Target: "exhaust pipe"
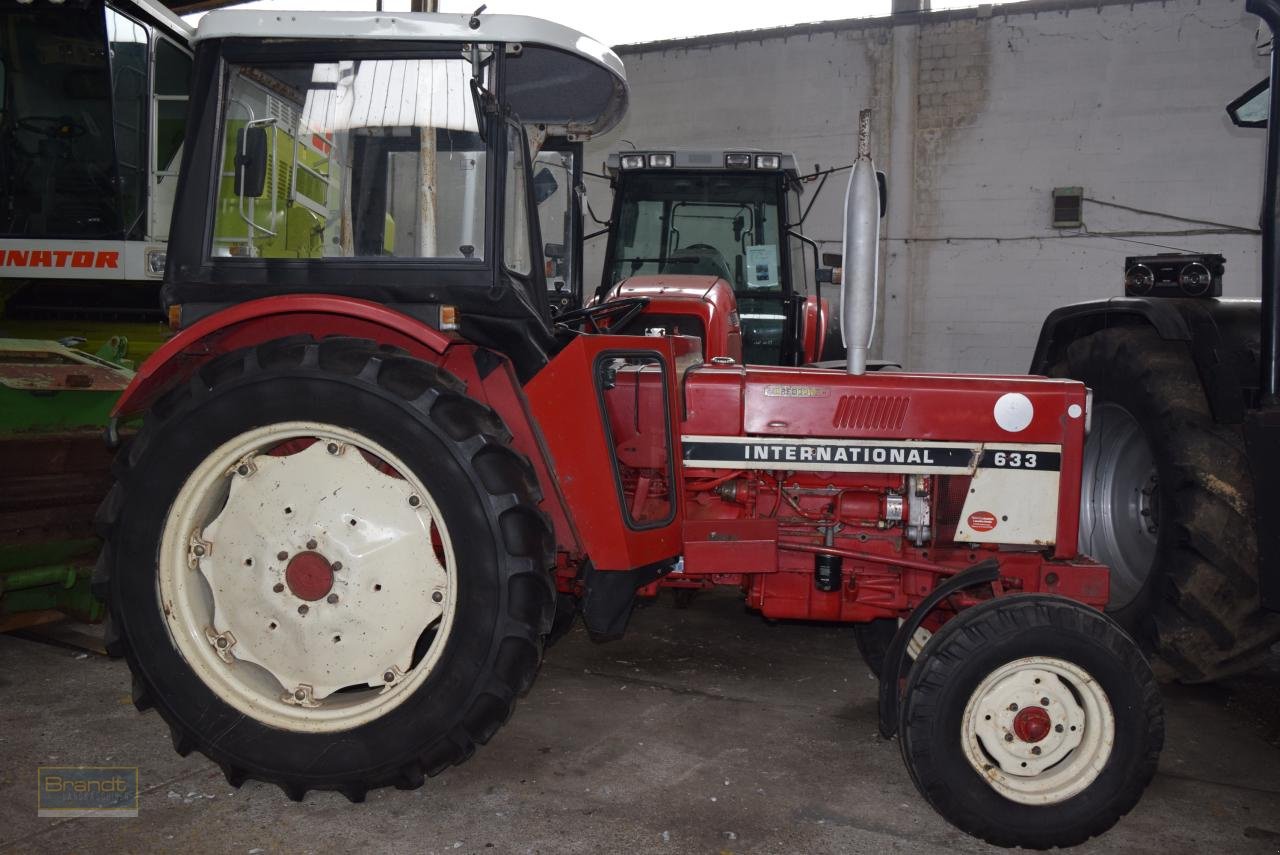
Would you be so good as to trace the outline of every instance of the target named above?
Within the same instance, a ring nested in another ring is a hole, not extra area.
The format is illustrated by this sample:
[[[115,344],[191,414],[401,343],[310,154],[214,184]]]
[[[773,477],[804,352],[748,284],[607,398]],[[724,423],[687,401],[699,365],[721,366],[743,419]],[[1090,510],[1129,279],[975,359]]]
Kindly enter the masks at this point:
[[[843,240],[843,261],[844,273],[842,278],[840,327],[847,354],[847,373],[854,375],[866,374],[867,355],[874,332],[877,297],[879,237],[879,191],[875,168],[870,153],[870,109],[859,112],[858,153],[852,168],[845,200]]]

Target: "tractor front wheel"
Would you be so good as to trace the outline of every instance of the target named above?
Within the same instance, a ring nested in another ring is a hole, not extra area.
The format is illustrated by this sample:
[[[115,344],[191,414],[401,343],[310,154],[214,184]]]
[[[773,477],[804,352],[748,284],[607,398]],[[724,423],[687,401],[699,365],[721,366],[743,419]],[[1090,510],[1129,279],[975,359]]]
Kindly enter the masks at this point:
[[[944,818],[963,830],[996,845],[1035,848],[1076,845],[1110,828],[1135,805],[1154,773],[1163,742],[1164,720],[1156,679],[1135,643],[1109,617],[1061,597],[1029,594],[1004,597],[967,609],[941,627],[910,671],[900,709],[899,731],[903,758],[919,791]]]
[[[426,776],[465,759],[509,718],[516,697],[532,683],[553,612],[552,541],[531,467],[509,444],[510,436],[494,412],[466,395],[460,382],[429,364],[364,340],[295,338],[273,342],[215,359],[153,409],[133,444],[123,452],[118,480],[98,517],[106,541],[100,575],[134,680],[135,703],[160,711],[181,754],[198,749],[220,765],[233,786],[250,777],[275,783],[296,800],[310,789],[339,790],[356,802],[380,785],[418,786]]]

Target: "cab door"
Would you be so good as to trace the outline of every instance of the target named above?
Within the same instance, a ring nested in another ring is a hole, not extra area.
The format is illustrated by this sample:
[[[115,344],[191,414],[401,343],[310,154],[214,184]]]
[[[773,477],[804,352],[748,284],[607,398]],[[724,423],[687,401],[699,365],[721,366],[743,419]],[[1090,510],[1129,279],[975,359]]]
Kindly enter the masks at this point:
[[[656,567],[675,560],[682,552],[682,501],[679,487],[682,477],[676,425],[678,371],[691,358],[698,358],[696,338],[581,335],[568,345],[525,388],[533,414],[543,435],[574,524],[594,569],[603,573]]]

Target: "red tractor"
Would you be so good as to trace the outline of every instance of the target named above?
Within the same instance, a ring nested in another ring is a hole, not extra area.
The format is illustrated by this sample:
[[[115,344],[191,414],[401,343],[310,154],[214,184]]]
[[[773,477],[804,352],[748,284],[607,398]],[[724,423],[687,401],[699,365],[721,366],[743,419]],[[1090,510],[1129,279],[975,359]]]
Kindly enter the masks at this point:
[[[521,17],[234,11],[209,13],[197,30],[188,133],[162,298],[177,334],[143,365],[117,407],[109,437],[129,432],[97,524],[106,541],[94,579],[110,605],[109,647],[129,659],[136,705],[160,712],[180,753],[204,752],[235,786],[249,778],[277,783],[291,799],[324,788],[360,801],[371,787],[416,787],[492,738],[535,678],[547,638],[577,611],[596,638],[622,634],[637,595],[673,572],[736,587],[763,616],[848,622],[903,621],[882,653],[880,730],[899,737],[903,758],[925,799],[958,828],[1001,845],[1066,846],[1106,830],[1134,805],[1154,772],[1164,733],[1159,692],[1138,647],[1099,610],[1108,598],[1108,569],[1076,551],[1082,456],[1090,398],[1081,382],[1035,378],[865,372],[878,219],[876,181],[864,138],[849,190],[847,259],[843,305],[848,371],[706,361],[697,337],[593,333],[645,309],[646,299],[610,302],[552,322],[533,182],[533,151],[549,139],[579,140],[612,128],[627,106],[623,66],[607,48],[560,26]]]

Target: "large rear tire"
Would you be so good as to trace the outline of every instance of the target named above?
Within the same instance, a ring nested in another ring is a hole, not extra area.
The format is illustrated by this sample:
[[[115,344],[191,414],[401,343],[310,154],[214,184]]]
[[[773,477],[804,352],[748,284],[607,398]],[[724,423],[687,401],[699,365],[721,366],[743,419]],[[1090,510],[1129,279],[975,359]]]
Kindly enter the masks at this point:
[[[113,631],[133,673],[135,704],[158,709],[182,755],[196,749],[220,765],[233,786],[251,778],[277,783],[294,800],[312,789],[338,790],[358,802],[371,787],[417,787],[425,777],[464,760],[501,727],[534,677],[554,610],[553,541],[530,464],[510,447],[510,435],[494,412],[465,395],[461,382],[429,364],[365,340],[297,337],[238,351],[213,361],[153,407],[135,441],[121,454],[117,480],[98,517],[105,544],[97,582],[110,603]]]
[[[1260,660],[1280,634],[1280,617],[1261,612],[1257,579],[1257,548],[1251,474],[1240,428],[1214,423],[1194,365],[1184,343],[1163,341],[1150,327],[1105,329],[1073,341],[1052,374],[1082,380],[1093,390],[1093,426],[1086,443],[1082,491],[1080,549],[1112,567],[1112,599],[1106,611],[1157,656],[1160,673],[1194,683],[1247,670]]]
[[[1112,620],[1085,606],[1060,597],[1030,594],[1007,596],[962,611],[936,633],[909,673],[900,710],[899,733],[902,756],[919,791],[944,818],[964,831],[996,845],[1041,849],[1076,845],[1110,828],[1135,805],[1155,772],[1164,736],[1164,719],[1156,680],[1137,646]]]

